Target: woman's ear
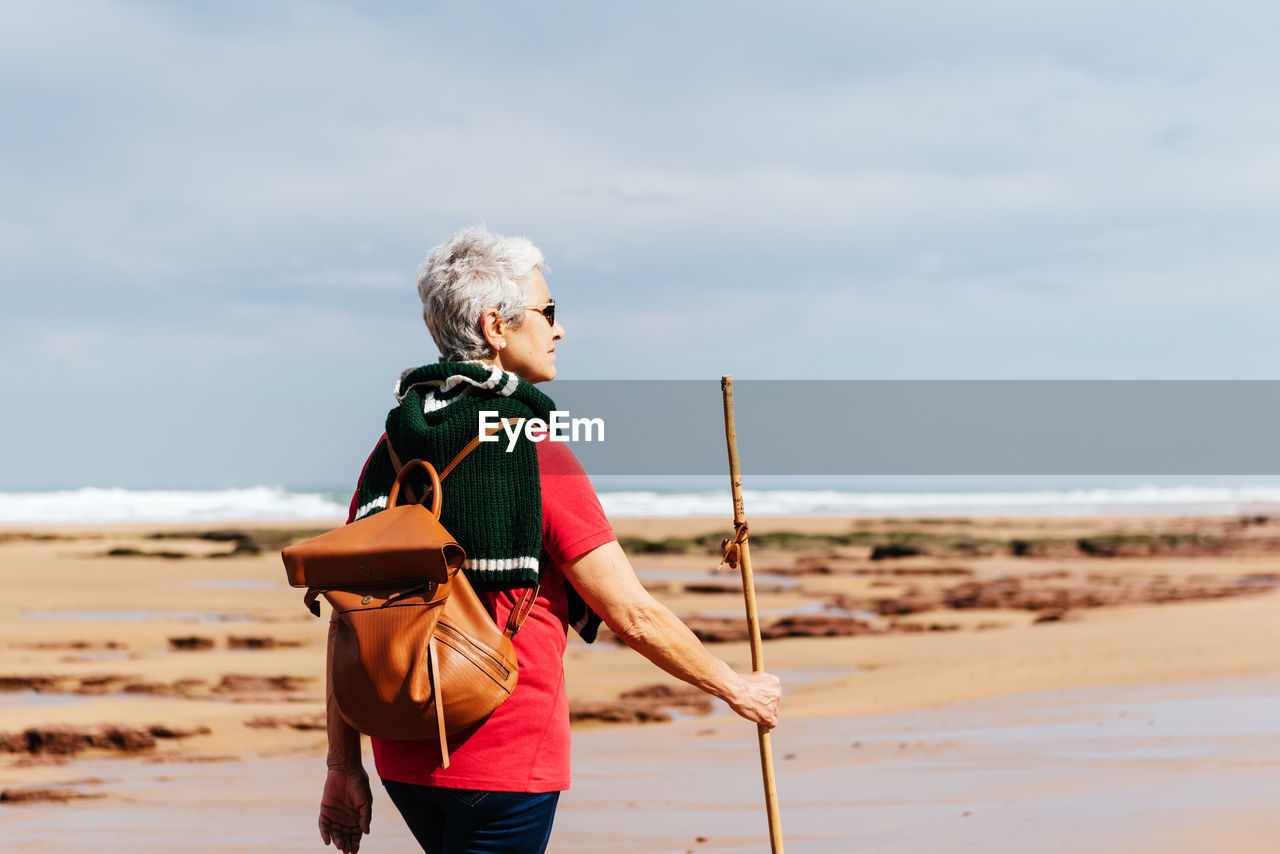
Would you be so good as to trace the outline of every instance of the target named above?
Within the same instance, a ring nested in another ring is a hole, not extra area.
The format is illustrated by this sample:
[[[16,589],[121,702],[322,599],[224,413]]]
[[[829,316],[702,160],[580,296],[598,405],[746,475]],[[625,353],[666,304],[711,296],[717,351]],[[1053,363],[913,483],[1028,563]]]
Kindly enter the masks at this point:
[[[505,324],[496,308],[486,309],[481,318],[481,332],[489,346],[496,351],[505,348]]]

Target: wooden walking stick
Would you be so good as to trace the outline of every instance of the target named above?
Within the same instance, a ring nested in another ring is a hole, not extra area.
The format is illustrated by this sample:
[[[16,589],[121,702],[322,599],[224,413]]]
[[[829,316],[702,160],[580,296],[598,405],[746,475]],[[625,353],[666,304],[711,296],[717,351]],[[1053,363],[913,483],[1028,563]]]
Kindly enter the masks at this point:
[[[745,598],[753,671],[764,670],[762,645],[748,543],[735,426],[732,381],[731,375],[723,375],[722,380],[722,392],[734,511],[734,537],[724,543],[724,562],[731,566],[740,566]],[[783,854],[783,844],[775,781],[770,729],[758,724],[757,729],[772,854]]]

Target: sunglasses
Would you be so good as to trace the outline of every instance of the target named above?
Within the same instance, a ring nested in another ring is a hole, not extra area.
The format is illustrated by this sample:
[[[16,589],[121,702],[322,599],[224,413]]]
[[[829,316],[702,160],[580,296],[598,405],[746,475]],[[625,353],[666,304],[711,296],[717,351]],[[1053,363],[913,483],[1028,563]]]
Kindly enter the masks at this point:
[[[554,300],[550,300],[548,303],[538,306],[522,306],[526,310],[531,310],[539,312],[547,321],[551,326],[555,326],[556,304]]]

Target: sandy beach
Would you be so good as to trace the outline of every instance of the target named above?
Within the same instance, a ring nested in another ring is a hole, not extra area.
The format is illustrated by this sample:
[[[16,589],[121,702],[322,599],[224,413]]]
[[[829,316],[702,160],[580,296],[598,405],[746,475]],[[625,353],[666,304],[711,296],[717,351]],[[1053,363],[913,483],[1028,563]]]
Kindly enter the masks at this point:
[[[1280,787],[1280,619],[1280,520],[1255,517],[895,520],[753,519],[752,546],[769,667],[785,680],[784,720],[774,737],[784,829],[791,851],[1135,851],[1270,851],[1280,824],[1266,797]],[[31,528],[0,530],[0,572],[13,594],[1,610],[0,825],[20,851],[319,851],[314,808],[323,769],[322,676],[325,621],[313,619],[285,582],[277,551],[301,526],[255,525]],[[625,694],[674,681],[607,636],[591,647],[574,641],[565,660],[575,717],[574,788],[563,797],[551,851],[767,851],[754,731],[716,705]],[[615,524],[644,582],[738,668],[748,665],[737,574],[715,574],[714,543],[729,532],[722,520],[652,519]],[[379,789],[370,851],[410,851],[411,842]]]

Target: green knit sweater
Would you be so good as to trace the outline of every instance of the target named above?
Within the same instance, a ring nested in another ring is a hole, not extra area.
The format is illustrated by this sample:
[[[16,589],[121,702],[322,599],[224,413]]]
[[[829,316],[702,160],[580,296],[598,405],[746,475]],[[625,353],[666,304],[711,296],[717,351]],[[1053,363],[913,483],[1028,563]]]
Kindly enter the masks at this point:
[[[476,590],[526,589],[539,584],[542,524],[537,447],[521,433],[509,452],[507,434],[499,432],[497,442],[482,442],[443,480],[440,522],[466,550],[465,572]],[[421,458],[441,470],[479,433],[480,412],[497,412],[500,419],[540,418],[548,421],[555,403],[531,384],[513,374],[478,362],[441,362],[404,371],[395,388],[398,405],[387,414],[386,436],[402,463]],[[384,509],[396,473],[384,441],[374,450],[358,486],[356,520]],[[567,583],[571,623],[588,642],[593,641],[600,621]],[[416,496],[423,496],[427,478],[416,472],[407,478]]]

